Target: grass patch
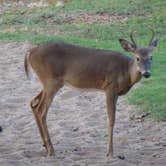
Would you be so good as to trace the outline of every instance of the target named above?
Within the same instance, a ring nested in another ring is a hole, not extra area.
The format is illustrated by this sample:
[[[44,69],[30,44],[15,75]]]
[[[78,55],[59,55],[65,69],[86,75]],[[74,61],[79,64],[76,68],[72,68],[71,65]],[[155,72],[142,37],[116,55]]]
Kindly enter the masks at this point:
[[[150,79],[141,79],[141,85],[136,89],[132,90],[129,96],[129,103],[139,105],[139,108],[143,111],[147,111],[151,112],[153,117],[159,119],[166,118],[166,102],[165,104],[166,96],[166,88],[165,83],[166,77],[165,72],[166,60],[164,43],[166,42],[165,35],[166,24],[165,19],[166,12],[165,7],[166,3],[162,0],[125,0],[114,0],[73,0],[72,2],[68,3],[62,8],[57,8],[53,5],[48,7],[31,9],[24,7],[12,7],[11,10],[4,11],[4,12],[0,19],[0,40],[13,41],[30,41],[34,43],[40,43],[48,41],[65,41],[83,46],[123,51],[118,42],[118,38],[129,38],[129,32],[133,29],[137,30],[136,38],[139,45],[146,45],[151,37],[147,27],[153,27],[160,38],[159,46],[155,52],[153,57],[152,76]],[[96,17],[99,19],[93,22]],[[101,22],[106,18],[106,22]],[[91,18],[87,17],[91,14]]]

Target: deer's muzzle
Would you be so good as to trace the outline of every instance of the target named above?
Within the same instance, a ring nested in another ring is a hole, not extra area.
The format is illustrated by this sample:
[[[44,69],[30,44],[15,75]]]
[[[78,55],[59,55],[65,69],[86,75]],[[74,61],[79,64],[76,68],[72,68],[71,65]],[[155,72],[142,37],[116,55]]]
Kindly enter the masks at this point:
[[[149,78],[151,75],[151,73],[147,71],[143,73],[143,75],[145,78]]]

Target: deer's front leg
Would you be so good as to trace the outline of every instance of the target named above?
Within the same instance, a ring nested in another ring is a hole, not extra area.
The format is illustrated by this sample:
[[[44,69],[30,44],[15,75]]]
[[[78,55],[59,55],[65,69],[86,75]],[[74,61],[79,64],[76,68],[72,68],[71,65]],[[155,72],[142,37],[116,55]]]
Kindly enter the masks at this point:
[[[107,91],[106,94],[107,105],[107,109],[109,124],[109,136],[108,147],[107,156],[112,158],[113,156],[113,129],[115,121],[116,104],[117,102],[118,96],[111,92],[112,91]]]

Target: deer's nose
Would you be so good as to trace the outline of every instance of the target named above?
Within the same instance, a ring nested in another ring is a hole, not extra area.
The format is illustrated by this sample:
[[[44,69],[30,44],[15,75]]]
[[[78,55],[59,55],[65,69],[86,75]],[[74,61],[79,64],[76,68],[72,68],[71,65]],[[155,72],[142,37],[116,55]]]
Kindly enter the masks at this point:
[[[144,72],[143,75],[145,78],[149,78],[151,75],[151,73],[149,72]]]

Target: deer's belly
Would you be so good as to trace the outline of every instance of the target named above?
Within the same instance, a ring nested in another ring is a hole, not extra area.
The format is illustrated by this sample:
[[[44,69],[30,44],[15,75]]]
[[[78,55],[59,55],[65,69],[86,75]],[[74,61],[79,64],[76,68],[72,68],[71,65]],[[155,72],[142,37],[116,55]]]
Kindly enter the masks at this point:
[[[86,80],[78,79],[80,80],[76,79],[69,79],[71,80],[66,80],[65,83],[68,84],[69,84],[74,87],[81,89],[98,89],[103,90],[104,81],[102,80]]]

